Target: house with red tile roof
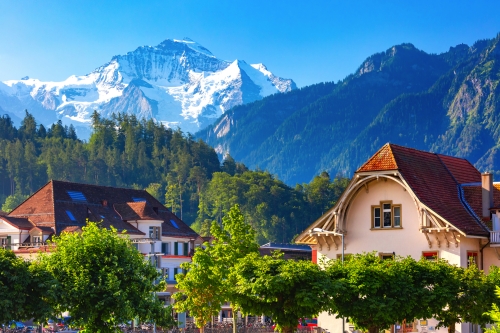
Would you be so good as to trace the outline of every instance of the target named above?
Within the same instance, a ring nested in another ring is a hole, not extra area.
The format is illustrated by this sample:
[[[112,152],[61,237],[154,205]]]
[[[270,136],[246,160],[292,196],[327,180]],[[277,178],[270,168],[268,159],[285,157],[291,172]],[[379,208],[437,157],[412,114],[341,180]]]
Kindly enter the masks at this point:
[[[344,242],[344,255],[376,251],[383,258],[396,255],[433,260],[442,258],[453,264],[464,267],[473,263],[488,272],[490,266],[500,264],[500,184],[493,183],[492,173],[481,174],[471,163],[464,159],[418,150],[388,143],[381,148],[356,171],[351,181],[335,205],[296,238],[297,243],[310,245],[313,250],[313,262],[323,258],[340,258],[342,254],[342,237]],[[342,333],[342,320],[323,312],[318,318],[318,325],[332,333]],[[422,327],[419,321],[407,324],[406,332],[428,332],[434,330],[437,322],[431,318]],[[478,328],[471,323],[456,324],[456,331],[462,333],[478,333]],[[444,328],[438,331],[447,332]]]
[[[81,232],[87,221],[100,221],[101,225],[107,228],[114,227],[120,232],[128,235],[140,252],[149,257],[163,273],[168,283],[170,291],[174,291],[174,275],[180,272],[181,263],[190,261],[195,245],[204,242],[199,235],[146,191],[131,189],[83,184],[52,180],[45,185],[9,213],[0,216],[0,246],[11,249],[19,256],[27,257],[41,250],[47,250],[46,241],[54,235],[58,235],[64,232]]]

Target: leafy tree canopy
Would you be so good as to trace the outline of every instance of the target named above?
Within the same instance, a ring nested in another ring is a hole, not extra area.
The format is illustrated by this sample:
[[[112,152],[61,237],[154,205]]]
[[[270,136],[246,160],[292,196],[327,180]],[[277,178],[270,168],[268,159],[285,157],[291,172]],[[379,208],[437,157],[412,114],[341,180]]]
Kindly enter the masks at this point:
[[[49,255],[42,254],[39,258],[39,264],[54,276],[60,287],[53,305],[56,314],[70,310],[72,323],[85,328],[85,332],[117,332],[117,325],[136,317],[145,320],[156,319],[153,317],[164,315],[163,304],[152,295],[155,290],[162,288],[161,284],[155,287],[153,283],[159,276],[157,270],[135,249],[127,238],[119,234],[115,228],[110,230],[99,227],[97,223],[89,222],[80,233],[63,233],[53,239],[53,246]]]
[[[17,257],[12,251],[0,248],[0,324],[6,324],[13,319],[20,320],[28,320],[33,318],[37,321],[44,321],[54,312],[48,301],[54,294],[54,287],[56,283],[49,274],[35,265],[31,265],[22,259]]]
[[[330,295],[334,281],[330,279],[329,275],[317,265],[309,261],[302,261],[285,260],[279,255],[261,257],[258,253],[254,253],[247,256],[236,264],[234,272],[236,279],[236,301],[243,311],[250,314],[262,314],[271,315],[280,332],[290,333],[294,331],[298,324],[300,318],[311,318],[328,309],[330,305]]]
[[[410,257],[397,257],[393,259],[383,260],[375,253],[351,255],[343,265],[339,260],[333,261],[327,265],[327,270],[332,280],[337,282],[331,296],[331,312],[347,318],[358,328],[373,333],[378,333],[381,329],[385,329],[397,322],[410,321],[419,318],[432,318],[435,313],[445,307],[456,291],[449,283],[449,279],[453,275],[454,267],[443,261],[431,262],[423,260],[417,261]]]

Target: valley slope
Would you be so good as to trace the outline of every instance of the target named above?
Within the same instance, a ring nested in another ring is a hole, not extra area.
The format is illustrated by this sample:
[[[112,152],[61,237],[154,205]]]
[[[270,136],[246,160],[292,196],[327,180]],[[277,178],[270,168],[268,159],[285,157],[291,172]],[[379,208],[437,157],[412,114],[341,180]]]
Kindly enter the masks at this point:
[[[220,155],[229,153],[235,159],[253,168],[258,167],[275,174],[289,184],[307,182],[324,170],[334,175],[339,174],[350,176],[357,167],[386,142],[390,142],[412,147],[466,158],[482,170],[500,171],[500,107],[499,103],[500,59],[500,34],[495,39],[478,41],[473,46],[459,45],[442,54],[427,54],[411,44],[396,45],[386,51],[372,55],[364,61],[354,74],[337,83],[323,83],[268,97],[256,102],[236,107],[227,112],[214,124],[199,132],[197,136],[216,148]]]

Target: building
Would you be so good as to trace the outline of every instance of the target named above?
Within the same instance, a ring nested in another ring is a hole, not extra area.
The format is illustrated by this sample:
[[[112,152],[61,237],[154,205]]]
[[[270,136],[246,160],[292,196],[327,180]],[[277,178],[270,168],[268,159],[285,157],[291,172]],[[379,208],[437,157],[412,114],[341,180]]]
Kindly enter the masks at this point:
[[[419,260],[422,256],[431,259],[437,257],[446,259],[453,264],[464,267],[472,263],[488,272],[489,266],[500,264],[500,230],[499,226],[500,206],[500,183],[494,183],[490,173],[481,174],[468,160],[413,149],[387,143],[356,171],[350,183],[335,205],[297,237],[296,243],[311,245],[313,262],[325,257],[329,259],[340,257],[342,252],[341,244],[343,235],[345,254],[377,251],[381,257],[397,255],[410,256]],[[342,320],[323,312],[318,318],[318,325],[333,333],[342,332]],[[418,321],[408,324],[409,332],[435,332],[436,320]],[[462,333],[478,332],[479,328],[468,323],[456,324],[456,331]],[[445,327],[439,332],[447,332]]]
[[[312,251],[310,246],[298,244],[271,243],[267,243],[260,246],[259,249],[260,255],[263,256],[267,255],[270,256],[273,252],[278,251],[283,253],[283,258],[289,260],[287,259],[300,260],[312,260]]]
[[[202,244],[200,236],[146,191],[113,187],[90,185],[52,180],[8,214],[0,215],[0,246],[13,250],[18,256],[27,257],[41,250],[46,250],[46,241],[54,235],[58,235],[64,232],[79,232],[87,221],[101,221],[103,227],[108,228],[112,226],[120,232],[128,234],[140,252],[147,256],[161,269],[168,284],[167,292],[163,295],[168,302],[170,292],[175,291],[175,274],[180,271],[180,264],[190,261],[196,244]]]

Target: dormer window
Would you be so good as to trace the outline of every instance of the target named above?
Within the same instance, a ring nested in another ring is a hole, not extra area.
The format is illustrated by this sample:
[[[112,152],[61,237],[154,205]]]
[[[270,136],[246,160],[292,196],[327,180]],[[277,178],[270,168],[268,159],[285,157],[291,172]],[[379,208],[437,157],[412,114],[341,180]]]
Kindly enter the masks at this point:
[[[380,229],[397,228],[401,228],[402,222],[402,214],[401,205],[393,205],[391,201],[382,201],[379,205],[371,206],[372,212],[372,229]]]
[[[83,194],[82,192],[78,191],[67,191],[67,193],[73,201],[87,202],[86,198]]]

